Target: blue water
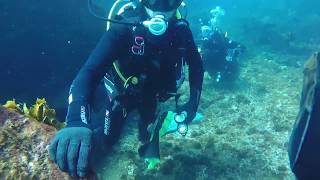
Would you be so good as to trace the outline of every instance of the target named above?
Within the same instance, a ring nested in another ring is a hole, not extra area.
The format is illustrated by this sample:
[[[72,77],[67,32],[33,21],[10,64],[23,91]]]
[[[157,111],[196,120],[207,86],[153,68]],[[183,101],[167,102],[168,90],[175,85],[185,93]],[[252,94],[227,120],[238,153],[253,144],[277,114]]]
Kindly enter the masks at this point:
[[[15,98],[21,101],[32,102],[38,97],[46,97],[48,101],[58,105],[64,105],[67,96],[68,87],[79,69],[87,57],[104,30],[104,22],[99,21],[88,13],[87,9],[87,5],[83,0],[82,4],[75,0],[67,1],[29,1],[25,0],[17,2],[6,0],[0,1],[0,19],[1,47],[0,60],[1,93],[0,100],[2,102],[8,99]]]

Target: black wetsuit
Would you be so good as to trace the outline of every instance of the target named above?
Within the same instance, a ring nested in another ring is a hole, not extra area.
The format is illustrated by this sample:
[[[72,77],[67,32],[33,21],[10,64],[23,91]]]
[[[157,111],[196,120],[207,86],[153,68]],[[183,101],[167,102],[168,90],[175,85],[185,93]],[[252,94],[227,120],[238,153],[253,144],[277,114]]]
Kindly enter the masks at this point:
[[[140,134],[147,134],[147,126],[155,120],[156,109],[158,100],[164,100],[168,97],[168,93],[177,91],[177,75],[181,69],[181,64],[185,62],[189,66],[190,96],[190,102],[196,112],[198,106],[201,90],[203,78],[203,70],[201,58],[198,52],[188,25],[185,20],[171,19],[169,23],[166,33],[160,37],[153,36],[145,27],[139,26],[132,26],[113,23],[110,29],[104,33],[100,41],[81,70],[71,85],[67,118],[67,123],[69,127],[76,126],[85,126],[93,129],[103,135],[105,139],[100,139],[98,143],[113,143],[118,137],[127,112],[137,108],[141,118],[140,125]],[[115,97],[111,97],[109,92],[109,98],[105,100],[106,108],[105,115],[105,119],[98,119],[89,117],[92,110],[95,89],[104,77],[112,81],[115,85],[116,89],[111,89],[111,91],[116,90],[120,94]],[[137,9],[129,11],[118,17],[119,20],[126,22],[140,22],[148,17],[143,9]],[[134,77],[138,79],[138,84],[134,85],[130,84],[126,87],[113,66],[114,61],[125,78]]]
[[[234,80],[237,76],[239,72],[239,68],[238,59],[240,52],[243,50],[239,43],[231,40],[222,33],[217,30],[215,30],[213,34],[207,39],[203,40],[201,47],[203,54],[204,64],[205,70],[209,73],[212,78],[217,78],[217,75],[220,75],[222,79],[227,80]]]

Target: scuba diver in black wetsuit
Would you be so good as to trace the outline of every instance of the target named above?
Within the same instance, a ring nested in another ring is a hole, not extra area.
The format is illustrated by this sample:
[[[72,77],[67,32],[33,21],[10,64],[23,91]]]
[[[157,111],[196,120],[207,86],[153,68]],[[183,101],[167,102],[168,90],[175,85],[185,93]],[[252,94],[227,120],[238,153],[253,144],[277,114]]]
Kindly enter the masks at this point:
[[[225,34],[221,32],[216,28],[208,37],[204,36],[201,43],[200,47],[204,65],[205,69],[213,79],[217,82],[224,82],[228,81],[229,82],[234,80],[238,77],[239,71],[239,55],[244,52],[244,47],[237,42],[230,40]]]
[[[60,169],[67,172],[72,176],[85,177],[91,167],[92,150],[104,146],[108,149],[118,139],[120,132],[128,113],[137,109],[140,115],[139,129],[140,139],[143,145],[139,150],[139,155],[147,161],[149,167],[159,162],[159,132],[162,126],[158,113],[159,102],[162,102],[175,95],[184,77],[184,64],[189,65],[190,98],[187,103],[177,108],[176,112],[183,115],[186,124],[190,123],[196,115],[202,88],[203,74],[202,60],[195,44],[187,21],[179,17],[178,7],[182,4],[182,0],[142,0],[137,2],[130,2],[111,20],[112,24],[107,30],[85,64],[77,75],[70,88],[68,112],[66,117],[67,127],[59,131],[50,143],[49,152],[51,159],[56,162]],[[103,78],[108,97],[105,103],[107,108],[103,111],[105,115],[103,119],[95,118],[92,112],[94,108],[94,92]],[[180,126],[182,118],[178,118]]]
[[[229,82],[237,78],[239,73],[239,64],[238,60],[239,56],[244,50],[244,46],[237,42],[232,40],[227,37],[227,33],[222,33],[218,28],[221,21],[221,17],[225,15],[225,11],[220,7],[218,6],[210,11],[210,18],[204,18],[206,17],[200,19],[201,29],[201,34],[200,51],[202,55],[205,69],[213,79],[217,82]]]

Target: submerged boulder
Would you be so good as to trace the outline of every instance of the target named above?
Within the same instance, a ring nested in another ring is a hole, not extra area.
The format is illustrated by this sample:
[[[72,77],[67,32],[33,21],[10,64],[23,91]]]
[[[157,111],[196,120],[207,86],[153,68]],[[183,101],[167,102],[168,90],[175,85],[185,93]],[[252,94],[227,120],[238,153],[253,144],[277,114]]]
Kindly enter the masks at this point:
[[[17,112],[0,106],[0,179],[70,179],[68,174],[61,172],[48,158],[47,146],[51,138],[57,130],[53,127],[25,117]]]

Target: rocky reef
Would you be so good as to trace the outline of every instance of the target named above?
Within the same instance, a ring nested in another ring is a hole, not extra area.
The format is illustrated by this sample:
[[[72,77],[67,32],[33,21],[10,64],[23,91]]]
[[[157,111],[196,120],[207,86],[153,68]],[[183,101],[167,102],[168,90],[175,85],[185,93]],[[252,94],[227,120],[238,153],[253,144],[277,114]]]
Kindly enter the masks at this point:
[[[43,123],[39,123],[38,121],[30,119],[12,110],[0,106],[0,179],[69,179],[68,175],[60,171],[55,165],[50,162],[46,148],[51,137],[56,132],[56,128]]]

